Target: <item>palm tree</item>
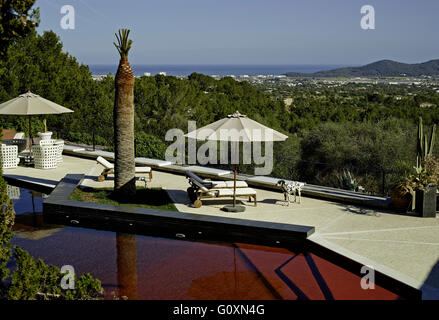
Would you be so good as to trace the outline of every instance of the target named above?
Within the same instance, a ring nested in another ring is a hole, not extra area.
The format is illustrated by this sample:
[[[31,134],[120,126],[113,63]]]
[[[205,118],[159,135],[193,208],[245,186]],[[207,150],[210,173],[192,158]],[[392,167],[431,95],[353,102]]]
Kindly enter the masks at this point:
[[[115,86],[114,123],[115,170],[114,190],[115,194],[122,197],[129,196],[134,196],[136,192],[135,179],[135,158],[134,135],[134,75],[128,61],[128,53],[132,44],[132,40],[127,39],[131,30],[125,29],[121,29],[116,37],[119,44],[114,43],[120,54],[120,60],[115,79]]]

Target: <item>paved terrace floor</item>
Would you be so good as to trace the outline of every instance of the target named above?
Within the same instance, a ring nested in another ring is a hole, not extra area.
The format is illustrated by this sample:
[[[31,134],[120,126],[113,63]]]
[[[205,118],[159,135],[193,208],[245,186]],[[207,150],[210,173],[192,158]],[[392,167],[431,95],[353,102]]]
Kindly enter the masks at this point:
[[[288,206],[282,201],[283,195],[279,192],[256,188],[258,201],[257,208],[246,199],[241,202],[247,207],[244,213],[229,213],[219,210],[226,204],[231,204],[231,199],[215,200],[203,200],[203,206],[198,209],[192,207],[186,193],[188,183],[185,176],[153,170],[153,180],[148,186],[165,188],[180,211],[204,215],[214,215],[226,217],[314,226],[317,231],[310,238],[310,240],[376,269],[423,291],[423,298],[439,298],[439,218],[427,219],[402,215],[387,211],[305,197],[302,197],[302,204],[292,203]],[[55,170],[42,170],[26,167],[4,170],[4,175],[15,178],[29,180],[53,186],[68,173],[78,173],[86,175],[82,185],[93,187],[113,187],[113,176],[109,176],[107,181],[99,183],[97,177],[103,169],[95,161],[76,157],[64,156],[64,162]],[[138,186],[144,186],[143,182],[139,181]]]

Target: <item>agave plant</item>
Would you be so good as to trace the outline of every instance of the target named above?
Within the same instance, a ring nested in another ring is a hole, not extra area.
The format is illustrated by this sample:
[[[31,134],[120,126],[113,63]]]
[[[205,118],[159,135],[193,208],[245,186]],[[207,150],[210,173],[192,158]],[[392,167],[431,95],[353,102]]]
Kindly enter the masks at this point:
[[[416,167],[418,168],[422,168],[422,164],[426,157],[432,155],[432,151],[434,146],[435,140],[436,125],[434,124],[431,131],[430,139],[428,139],[426,134],[424,134],[424,131],[422,117],[421,118],[420,116],[418,125],[417,146],[417,160]]]
[[[341,188],[346,190],[350,190],[354,191],[357,190],[357,181],[353,174],[348,170],[343,169],[342,175],[338,174],[337,173],[337,177],[339,181]]]
[[[131,48],[132,42],[129,38],[130,29],[121,29],[116,36],[118,44],[114,43],[120,55],[120,60],[115,79],[114,125],[115,170],[114,192],[118,196],[132,196],[136,194],[135,177],[135,157],[134,134],[134,74],[128,61],[128,54]]]

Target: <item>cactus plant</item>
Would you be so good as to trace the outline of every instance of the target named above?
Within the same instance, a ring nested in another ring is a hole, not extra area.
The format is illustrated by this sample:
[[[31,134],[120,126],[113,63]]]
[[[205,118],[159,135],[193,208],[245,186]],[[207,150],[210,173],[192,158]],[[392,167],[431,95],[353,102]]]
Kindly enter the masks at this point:
[[[436,125],[434,124],[431,131],[431,135],[429,140],[427,139],[427,135],[424,134],[423,124],[422,119],[420,116],[419,121],[418,127],[417,148],[417,157],[416,168],[422,168],[422,163],[425,158],[430,155],[432,155],[433,145],[434,147],[435,139]]]

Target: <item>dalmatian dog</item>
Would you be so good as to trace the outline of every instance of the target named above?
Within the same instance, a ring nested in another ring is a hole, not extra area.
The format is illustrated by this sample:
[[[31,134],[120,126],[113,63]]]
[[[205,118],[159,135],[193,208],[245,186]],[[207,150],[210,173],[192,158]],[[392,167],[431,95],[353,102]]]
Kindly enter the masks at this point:
[[[294,194],[294,202],[296,202],[297,193],[299,197],[299,205],[301,202],[301,191],[305,183],[294,181],[288,183],[283,180],[279,180],[276,185],[281,187],[284,195],[285,200],[289,207],[290,201],[290,196]]]

